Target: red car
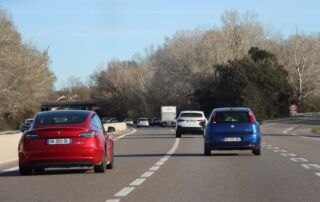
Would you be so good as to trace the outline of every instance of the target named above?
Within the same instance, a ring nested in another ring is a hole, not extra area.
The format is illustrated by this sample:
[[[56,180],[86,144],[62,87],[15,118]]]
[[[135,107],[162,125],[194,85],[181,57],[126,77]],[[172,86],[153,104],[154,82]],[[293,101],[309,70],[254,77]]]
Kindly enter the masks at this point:
[[[95,172],[103,173],[106,168],[112,169],[113,165],[113,140],[106,132],[97,114],[93,111],[79,110],[63,110],[59,111],[53,111],[39,112],[36,114],[30,130],[23,134],[18,146],[19,162],[19,171],[21,175],[30,175],[33,171],[38,172],[43,172],[45,168],[54,167],[74,167],[93,166]],[[114,128],[110,128],[110,132],[114,130]]]

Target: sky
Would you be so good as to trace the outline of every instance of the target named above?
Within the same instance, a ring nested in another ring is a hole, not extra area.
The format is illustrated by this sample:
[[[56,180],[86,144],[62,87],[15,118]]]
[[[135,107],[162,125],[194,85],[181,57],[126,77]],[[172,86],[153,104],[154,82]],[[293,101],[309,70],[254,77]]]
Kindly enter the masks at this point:
[[[25,43],[30,43],[41,50],[48,49],[51,60],[50,68],[58,78],[55,85],[58,89],[70,76],[80,77],[84,82],[99,66],[107,64],[111,59],[129,60],[137,53],[143,54],[145,49],[153,44],[156,48],[164,42],[165,37],[171,37],[179,30],[192,30],[202,28],[221,27],[220,18],[225,11],[236,10],[241,13],[247,11],[257,13],[259,21],[265,26],[277,33],[281,33],[285,37],[295,33],[297,28],[308,34],[320,33],[320,1],[312,0],[222,0],[160,0],[156,1],[146,0],[0,0],[0,8],[6,10]]]

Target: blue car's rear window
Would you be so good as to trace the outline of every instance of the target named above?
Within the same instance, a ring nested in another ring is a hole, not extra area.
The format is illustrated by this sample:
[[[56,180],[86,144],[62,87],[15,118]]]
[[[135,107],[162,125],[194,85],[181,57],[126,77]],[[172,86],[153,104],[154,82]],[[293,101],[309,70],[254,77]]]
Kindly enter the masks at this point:
[[[218,123],[249,123],[250,121],[249,115],[248,112],[242,112],[232,111],[228,111],[226,112],[216,112],[215,117],[215,122]]]

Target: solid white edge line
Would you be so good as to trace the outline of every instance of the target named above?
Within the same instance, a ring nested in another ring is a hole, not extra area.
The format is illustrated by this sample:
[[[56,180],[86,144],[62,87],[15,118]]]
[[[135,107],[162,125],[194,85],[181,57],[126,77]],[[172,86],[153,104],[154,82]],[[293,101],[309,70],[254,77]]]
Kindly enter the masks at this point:
[[[136,188],[134,187],[125,187],[122,189],[113,196],[117,197],[122,197],[126,196]]]
[[[0,171],[0,175],[1,174],[8,172],[16,171],[20,168],[17,166],[12,168],[11,168],[3,170],[4,171]]]
[[[132,186],[139,186],[147,179],[145,178],[137,178],[137,179],[130,183],[129,185]]]
[[[137,130],[133,128],[133,131],[130,132],[126,134],[120,136],[112,140],[114,140],[115,141],[119,139],[123,138],[128,135],[130,135],[136,132]]]

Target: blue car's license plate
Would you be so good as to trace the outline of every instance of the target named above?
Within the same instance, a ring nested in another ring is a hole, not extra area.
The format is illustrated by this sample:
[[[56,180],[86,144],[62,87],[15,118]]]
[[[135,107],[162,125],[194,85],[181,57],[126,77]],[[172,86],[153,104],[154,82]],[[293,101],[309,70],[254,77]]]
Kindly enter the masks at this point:
[[[226,142],[240,142],[241,140],[241,138],[239,137],[230,137],[222,139]]]

